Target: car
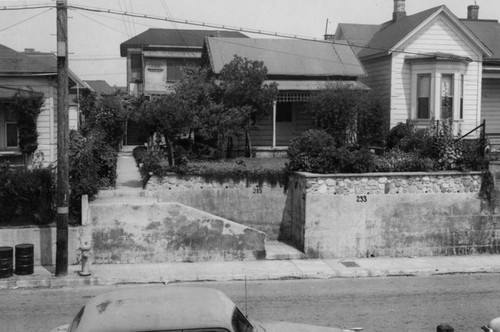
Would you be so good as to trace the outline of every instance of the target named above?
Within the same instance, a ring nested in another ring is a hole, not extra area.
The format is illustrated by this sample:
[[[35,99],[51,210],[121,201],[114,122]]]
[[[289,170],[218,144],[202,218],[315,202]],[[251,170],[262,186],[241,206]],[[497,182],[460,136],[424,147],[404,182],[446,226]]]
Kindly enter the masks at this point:
[[[232,301],[222,292],[211,288],[191,287],[181,287],[165,285],[158,285],[120,290],[99,295],[85,304],[74,318],[71,323],[52,330],[54,332],[166,332],[280,332],[308,331],[315,332],[334,332],[351,331],[338,328],[283,322],[260,322],[248,319]]]

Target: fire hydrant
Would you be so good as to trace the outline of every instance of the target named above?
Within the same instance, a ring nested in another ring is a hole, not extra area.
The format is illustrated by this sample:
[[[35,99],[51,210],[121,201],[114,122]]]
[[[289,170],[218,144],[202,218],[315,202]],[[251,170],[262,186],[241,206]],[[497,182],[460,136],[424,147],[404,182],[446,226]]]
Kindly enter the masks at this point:
[[[82,267],[81,271],[78,272],[80,276],[89,276],[91,275],[90,268],[91,261],[90,260],[90,255],[91,245],[86,242],[85,243],[81,245],[79,249],[81,253],[81,261]]]

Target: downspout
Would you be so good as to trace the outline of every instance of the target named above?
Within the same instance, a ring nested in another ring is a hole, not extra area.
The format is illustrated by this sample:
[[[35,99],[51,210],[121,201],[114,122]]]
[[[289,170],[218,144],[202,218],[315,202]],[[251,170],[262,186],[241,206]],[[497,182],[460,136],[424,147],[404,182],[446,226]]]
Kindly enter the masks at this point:
[[[276,122],[277,104],[277,99],[273,100],[273,136],[272,147],[273,149],[276,148]]]

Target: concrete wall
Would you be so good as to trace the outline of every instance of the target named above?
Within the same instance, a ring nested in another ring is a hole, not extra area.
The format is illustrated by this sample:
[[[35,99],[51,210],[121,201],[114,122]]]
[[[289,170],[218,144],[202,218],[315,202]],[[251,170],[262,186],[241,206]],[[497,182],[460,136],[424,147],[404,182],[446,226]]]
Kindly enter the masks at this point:
[[[465,173],[407,173],[328,175],[323,176],[305,173],[299,173],[289,186],[294,204],[291,229],[292,237],[308,257],[331,257],[410,256],[486,253],[500,253],[500,215],[491,213],[488,204],[479,198],[481,183],[481,173]]]
[[[130,263],[192,261],[252,260],[265,258],[265,234],[258,231],[217,216],[178,203],[132,203],[128,204],[118,203],[90,203],[89,208],[89,216],[92,238],[93,263]]]
[[[233,221],[264,232],[269,240],[274,240],[280,237],[280,228],[284,220],[291,219],[290,206],[286,204],[287,196],[282,186],[278,185],[274,186],[266,182],[262,184],[256,183],[249,183],[245,181],[220,183],[214,180],[209,182],[199,177],[184,178],[175,174],[171,174],[163,178],[152,176],[147,185],[147,195],[158,197],[160,202],[177,202]]]
[[[47,226],[45,227],[18,227],[0,228],[0,246],[9,246],[15,248],[15,245],[26,243],[30,243],[34,245],[34,265],[50,266],[55,265],[56,259],[56,226]],[[82,227],[70,227],[68,237],[68,264],[77,264],[79,261],[79,253],[80,241],[82,234]]]

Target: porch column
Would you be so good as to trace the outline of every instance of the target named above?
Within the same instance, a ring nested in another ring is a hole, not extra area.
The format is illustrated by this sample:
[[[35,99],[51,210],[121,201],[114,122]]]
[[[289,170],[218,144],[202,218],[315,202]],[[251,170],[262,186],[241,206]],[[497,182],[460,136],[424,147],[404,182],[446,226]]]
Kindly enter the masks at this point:
[[[275,148],[276,146],[276,121],[277,105],[277,101],[276,98],[273,102],[273,133],[272,148]]]

